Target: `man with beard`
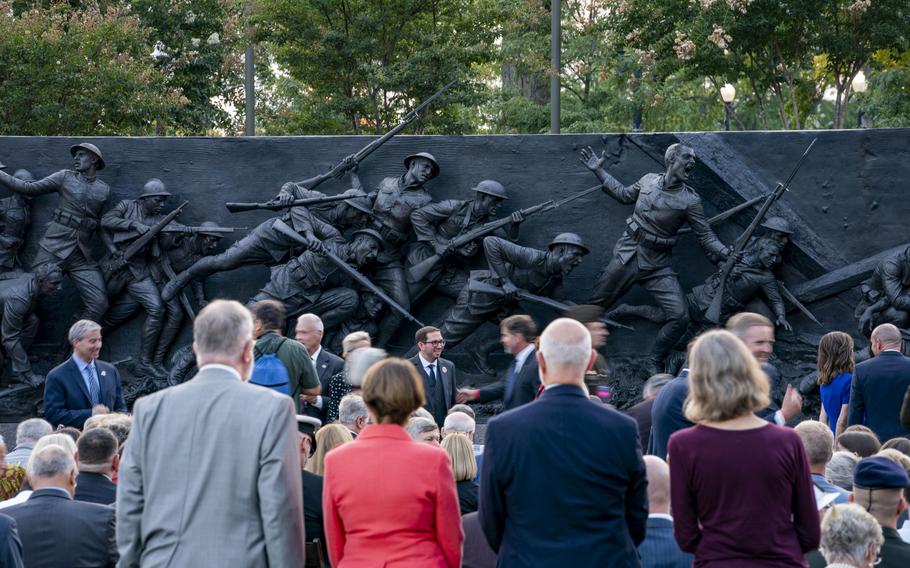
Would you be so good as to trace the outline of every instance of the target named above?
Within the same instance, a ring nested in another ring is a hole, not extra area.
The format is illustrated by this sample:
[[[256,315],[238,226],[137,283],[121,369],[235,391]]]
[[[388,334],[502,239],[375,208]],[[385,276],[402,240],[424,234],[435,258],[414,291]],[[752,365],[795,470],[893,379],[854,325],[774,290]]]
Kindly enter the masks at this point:
[[[406,266],[412,267],[436,254],[444,258],[419,281],[409,277],[408,284],[412,299],[434,287],[436,291],[455,299],[467,283],[469,275],[467,265],[479,251],[479,242],[471,242],[454,251],[450,243],[454,238],[496,218],[497,211],[508,195],[502,184],[493,180],[483,180],[470,190],[477,194],[473,200],[446,200],[424,206],[411,214],[411,221],[418,240],[412,244],[407,255]],[[512,224],[508,230],[497,231],[497,236],[506,237],[513,242],[518,239],[519,224],[525,220],[519,211],[512,214]]]
[[[666,355],[685,332],[689,322],[685,297],[676,274],[671,268],[671,254],[680,228],[688,222],[706,253],[714,260],[724,259],[731,253],[712,231],[706,219],[700,197],[686,182],[695,164],[695,152],[683,144],[673,144],[667,148],[665,155],[666,171],[662,174],[647,174],[628,188],[604,170],[605,154],[598,156],[589,148],[581,150],[581,160],[600,180],[606,193],[621,203],[635,204],[633,213],[627,220],[626,229],[615,245],[612,258],[598,276],[590,302],[608,309],[634,285],[638,284],[650,292],[667,317],[667,321],[658,333],[649,360],[650,365],[656,368],[662,367]]]
[[[152,277],[149,266],[161,253],[158,239],[153,239],[146,247],[127,260],[122,259],[122,250],[112,251],[110,258],[106,263],[107,287],[109,297],[116,298],[103,322],[108,330],[114,329],[129,319],[135,310],[137,303],[145,309],[146,317],[141,334],[139,356],[135,371],[146,376],[166,375],[166,369],[153,367],[153,355],[162,329],[165,306],[156,283]],[[122,201],[102,217],[101,224],[104,229],[113,232],[117,241],[117,233],[125,234],[128,239],[145,233],[161,220],[161,212],[169,194],[161,180],[153,178],[146,183],[138,199]],[[122,243],[131,242],[123,239]]]
[[[102,210],[110,195],[110,187],[97,178],[97,172],[104,169],[105,164],[100,151],[94,144],[80,143],[70,148],[74,164],[74,170],[61,170],[39,181],[23,181],[0,170],[0,185],[22,195],[31,197],[52,193],[59,193],[60,199],[40,243],[40,248],[32,264],[33,268],[49,263],[57,264],[74,282],[84,304],[83,318],[99,321],[108,308],[108,301],[103,277],[90,252],[91,238],[98,228]]]
[[[575,268],[589,251],[579,235],[572,233],[561,233],[551,241],[546,251],[518,245],[498,237],[487,237],[482,241],[490,271],[474,271],[470,278],[502,288],[505,296],[471,292],[467,286],[463,288],[450,312],[446,316],[440,329],[449,349],[454,347],[487,321],[498,322],[516,311],[518,295],[522,291],[561,299],[563,278]]]
[[[319,313],[326,329],[332,329],[351,316],[357,308],[359,295],[354,289],[351,278],[325,255],[313,250],[308,250],[286,264],[273,269],[271,279],[261,291],[252,298],[250,304],[264,300],[274,300],[284,303],[287,317],[295,317],[305,312]],[[359,269],[370,266],[375,260],[381,247],[382,237],[373,229],[361,229],[353,232],[353,240],[348,244],[341,236],[320,244],[345,262],[353,263]]]

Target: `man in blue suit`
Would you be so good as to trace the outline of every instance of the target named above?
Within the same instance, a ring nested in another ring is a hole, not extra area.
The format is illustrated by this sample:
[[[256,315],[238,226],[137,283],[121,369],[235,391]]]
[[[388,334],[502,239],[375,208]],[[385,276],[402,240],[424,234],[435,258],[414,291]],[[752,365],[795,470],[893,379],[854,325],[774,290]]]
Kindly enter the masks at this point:
[[[874,329],[871,335],[870,348],[875,357],[856,365],[852,382],[848,418],[848,425],[862,424],[868,426],[883,442],[896,437],[910,437],[910,431],[902,426],[900,418],[902,401],[905,393],[910,387],[910,359],[901,353],[902,336],[900,330],[892,324],[881,324]]]
[[[500,414],[488,423],[480,487],[479,519],[488,543],[498,554],[498,567],[563,566],[577,568],[612,566],[621,568],[640,566],[636,547],[644,540],[647,518],[646,477],[635,420],[621,413],[590,401],[584,387],[584,376],[596,358],[588,330],[578,321],[562,318],[552,322],[542,334],[537,359],[545,390],[536,402]]]
[[[649,513],[647,523],[647,534],[645,540],[638,547],[643,568],[691,568],[693,561],[693,555],[681,551],[673,535],[673,520],[670,514],[670,468],[664,460],[655,456],[646,456],[644,459],[647,471],[647,488]]]
[[[45,418],[55,427],[59,425],[71,426],[81,429],[86,419],[94,414],[128,411],[122,396],[119,374],[114,366],[98,359],[102,345],[101,326],[90,320],[79,320],[70,328],[68,337],[73,349],[73,354],[70,359],[48,372],[44,395],[44,408]]]
[[[23,568],[22,547],[15,520],[6,515],[0,514],[0,566],[8,568]]]

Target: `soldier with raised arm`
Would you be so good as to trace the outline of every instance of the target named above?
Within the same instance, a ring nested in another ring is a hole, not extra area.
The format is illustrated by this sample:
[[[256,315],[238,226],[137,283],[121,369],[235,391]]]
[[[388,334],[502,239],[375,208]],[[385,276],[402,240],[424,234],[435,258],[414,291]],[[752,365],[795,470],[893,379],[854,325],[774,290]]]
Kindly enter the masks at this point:
[[[666,355],[687,329],[689,319],[685,296],[671,264],[671,252],[677,240],[677,233],[684,223],[689,224],[709,258],[715,261],[726,258],[731,252],[716,236],[707,222],[700,197],[686,182],[695,164],[695,152],[683,144],[672,144],[665,152],[666,172],[647,174],[630,186],[626,186],[604,171],[605,155],[597,156],[591,148],[581,150],[581,160],[601,181],[604,192],[621,203],[634,204],[633,214],[627,219],[625,230],[615,245],[611,259],[598,275],[590,302],[608,309],[635,284],[649,291],[667,317],[667,321],[658,333],[650,357],[650,365],[657,369],[662,369]]]
[[[52,193],[59,193],[59,201],[40,243],[40,248],[33,263],[33,268],[49,263],[57,264],[73,281],[85,306],[80,318],[99,321],[108,308],[108,300],[103,277],[90,252],[91,238],[98,229],[102,210],[110,195],[110,186],[97,178],[97,172],[104,169],[105,162],[98,147],[90,143],[79,143],[70,148],[74,169],[59,171],[45,178],[35,181],[23,181],[0,170],[0,185],[22,195],[32,197]]]
[[[30,221],[31,205],[31,198],[25,195],[14,193],[9,197],[0,199],[0,279],[19,277],[23,272],[21,259],[19,257],[19,252],[24,241]],[[34,177],[28,170],[19,169],[12,176],[18,179],[28,182],[34,181]],[[0,169],[4,169],[1,164]]]

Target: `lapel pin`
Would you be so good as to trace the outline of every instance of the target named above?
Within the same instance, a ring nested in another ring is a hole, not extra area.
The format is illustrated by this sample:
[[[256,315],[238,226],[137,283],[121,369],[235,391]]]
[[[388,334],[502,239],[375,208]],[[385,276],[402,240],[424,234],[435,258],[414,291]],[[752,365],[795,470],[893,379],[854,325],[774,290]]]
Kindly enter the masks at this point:
[[[447,373],[447,368],[443,367],[442,370],[442,371],[444,374]]]
[[[321,368],[325,369],[326,367],[327,369],[327,364],[323,363],[321,366]]]
[[[103,377],[106,376],[106,371],[102,371],[99,375]]]

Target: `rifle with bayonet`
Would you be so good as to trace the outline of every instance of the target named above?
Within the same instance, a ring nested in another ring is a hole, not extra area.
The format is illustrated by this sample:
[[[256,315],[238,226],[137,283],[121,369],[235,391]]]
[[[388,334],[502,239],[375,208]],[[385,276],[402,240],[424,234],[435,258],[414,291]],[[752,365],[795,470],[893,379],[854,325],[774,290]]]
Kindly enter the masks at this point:
[[[789,191],[789,187],[817,140],[815,137],[798,161],[786,182],[778,183],[775,189],[765,200],[755,217],[747,228],[736,241],[733,249],[722,265],[719,284],[711,303],[705,313],[705,318],[714,323],[719,323],[721,313],[723,296],[728,278],[736,262],[737,258],[742,252],[757,228],[764,218],[771,206],[782,196],[785,191]]]
[[[393,309],[410,321],[422,327],[424,324],[411,314],[375,284],[326,247],[322,246],[320,250],[314,250],[313,252],[327,257],[332,263],[356,282],[374,294]],[[309,249],[309,242],[279,218],[273,225],[273,228]]]
[[[226,203],[226,207],[231,213],[235,213],[256,210],[267,210],[278,211],[295,207],[303,207],[336,202],[351,199],[351,195],[335,195],[323,197],[299,199],[283,204],[276,201],[272,201],[260,203],[234,202]]]
[[[195,313],[184,289],[181,289],[177,295],[179,301],[184,310],[191,321],[195,321]],[[177,276],[167,256],[163,254],[162,255],[159,260],[159,264],[162,270],[170,281],[176,280]]]
[[[456,82],[454,79],[405,115],[400,123],[387,132],[381,137],[371,142],[366,146],[354,154],[347,156],[338,164],[325,173],[310,179],[297,182],[298,185],[303,185],[308,189],[313,189],[328,179],[341,177],[346,172],[355,167],[363,160],[393,137],[402,131],[419,117],[419,113],[432,103]]]
[[[489,235],[498,230],[511,224],[511,215],[488,222],[453,238],[448,244],[447,251],[454,251],[476,240]],[[565,204],[590,194],[601,189],[603,185],[598,185],[557,201],[551,200],[520,210],[523,217],[528,217],[553,210]],[[442,260],[443,256],[438,254],[433,255],[408,269],[407,274],[409,280],[413,282],[419,281],[428,273]]]
[[[569,309],[571,305],[548,297],[533,294],[524,290],[519,289],[517,295],[518,299],[542,305],[553,309],[561,313]],[[468,285],[469,292],[478,293],[483,293],[501,297],[506,295],[505,291],[498,287],[478,280],[470,279]],[[608,318],[603,318],[602,321],[608,325],[634,331],[634,327],[620,323]]]
[[[123,253],[112,258],[106,263],[105,270],[110,272],[114,272],[126,266],[129,260],[143,249],[171,222],[176,218],[189,203],[185,201],[141,235],[131,242],[122,252]]]
[[[192,226],[169,226],[161,229],[161,234],[189,234],[208,233],[231,234],[240,231],[250,230],[248,227],[214,227]],[[115,244],[136,238],[139,234],[134,231],[119,231],[114,234],[113,240]]]

